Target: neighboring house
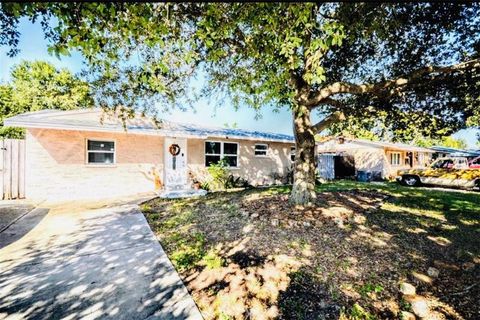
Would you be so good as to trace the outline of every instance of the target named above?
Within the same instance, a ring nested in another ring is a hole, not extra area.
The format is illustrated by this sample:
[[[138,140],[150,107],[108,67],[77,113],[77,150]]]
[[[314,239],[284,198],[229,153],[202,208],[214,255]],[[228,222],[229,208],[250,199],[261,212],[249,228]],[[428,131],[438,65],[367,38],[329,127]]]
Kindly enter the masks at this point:
[[[5,120],[5,125],[26,128],[26,197],[33,199],[61,199],[111,197],[152,191],[160,189],[173,190],[190,189],[193,178],[200,180],[204,179],[209,165],[225,158],[230,166],[230,171],[233,175],[245,178],[253,185],[262,185],[276,182],[273,177],[285,175],[291,167],[294,149],[294,138],[287,135],[235,129],[211,128],[188,124],[164,122],[157,126],[152,119],[138,115],[134,118],[126,121],[125,125],[115,116],[106,116],[101,123],[102,112],[99,108],[86,110],[64,111],[47,110],[22,114]]]
[[[479,156],[480,156],[480,151],[458,149],[441,146],[432,146],[430,149],[434,150],[436,152],[432,155],[434,159],[438,158],[451,156],[452,157],[465,157],[470,160]]]
[[[345,156],[351,158],[356,172],[363,171],[371,172],[372,176],[376,178],[386,179],[395,177],[399,169],[416,168],[425,168],[431,161],[431,157],[434,151],[430,149],[406,144],[385,142],[380,142],[357,139],[351,139],[340,137],[335,137],[319,143],[317,148],[319,155],[328,155]]]

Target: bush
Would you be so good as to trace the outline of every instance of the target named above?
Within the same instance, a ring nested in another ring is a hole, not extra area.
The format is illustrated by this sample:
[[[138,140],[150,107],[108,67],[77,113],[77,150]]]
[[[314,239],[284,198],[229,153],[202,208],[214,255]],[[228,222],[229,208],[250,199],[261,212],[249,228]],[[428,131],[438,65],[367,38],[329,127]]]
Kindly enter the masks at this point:
[[[205,182],[202,183],[201,187],[207,191],[211,188],[216,189],[226,189],[242,187],[244,188],[251,187],[247,180],[240,177],[236,177],[229,173],[229,167],[225,159],[221,159],[217,164],[213,164],[207,169],[212,179],[211,183]],[[209,189],[205,189],[205,187]]]
[[[212,178],[212,183],[211,187],[215,189],[220,189],[225,188],[226,183],[229,176],[228,165],[225,159],[221,159],[217,164],[211,164],[208,168],[207,170]]]
[[[206,191],[211,191],[210,185],[209,183],[205,181],[206,182],[202,182],[201,181],[200,188]]]
[[[226,189],[233,188],[246,188],[250,187],[250,185],[247,180],[240,177],[236,177],[232,175],[229,175],[224,186]]]

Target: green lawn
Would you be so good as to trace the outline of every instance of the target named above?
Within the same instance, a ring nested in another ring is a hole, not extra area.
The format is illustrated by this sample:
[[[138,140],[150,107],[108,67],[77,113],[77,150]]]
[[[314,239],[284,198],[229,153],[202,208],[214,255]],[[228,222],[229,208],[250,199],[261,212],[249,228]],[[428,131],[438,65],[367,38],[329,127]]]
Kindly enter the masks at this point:
[[[478,304],[480,288],[474,285],[478,280],[480,257],[480,193],[402,187],[394,183],[377,184],[348,181],[336,181],[317,186],[318,199],[314,207],[292,207],[288,201],[289,187],[279,187],[212,193],[203,198],[171,200],[156,199],[142,205],[145,216],[189,289],[206,319],[294,319],[361,319],[400,318],[400,311],[411,311],[411,304],[399,293],[399,284],[405,281],[415,285],[418,295],[428,302],[432,316],[450,319],[475,319],[480,311]],[[438,277],[428,276],[428,269],[433,267],[439,271]]]
[[[363,183],[354,181],[342,180],[323,184],[317,187],[317,192],[324,192],[354,190],[374,190],[386,193],[393,197],[381,207],[380,213],[386,214],[385,218],[396,219],[390,215],[403,214],[402,219],[396,220],[404,229],[418,224],[429,229],[438,236],[443,236],[460,246],[459,250],[466,250],[471,257],[480,255],[480,243],[478,237],[480,233],[480,193],[457,190],[446,191],[445,189],[425,188],[415,188],[402,186],[396,183]]]

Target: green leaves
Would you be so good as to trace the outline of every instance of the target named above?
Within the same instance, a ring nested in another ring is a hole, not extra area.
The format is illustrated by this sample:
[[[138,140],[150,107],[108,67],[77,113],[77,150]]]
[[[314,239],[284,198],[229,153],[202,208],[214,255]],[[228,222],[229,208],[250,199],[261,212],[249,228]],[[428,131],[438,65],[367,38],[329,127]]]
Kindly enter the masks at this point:
[[[41,61],[27,62],[26,61],[14,66],[11,72],[11,81],[4,85],[0,85],[0,108],[2,117],[8,117],[25,112],[47,109],[54,109],[69,110],[79,108],[93,107],[93,102],[88,84],[72,74],[66,69],[58,70],[50,63]],[[14,130],[3,128],[0,135],[10,137],[17,137],[20,135]]]
[[[334,83],[343,82],[372,84],[395,78],[427,65],[446,65],[477,56],[480,41],[479,4],[431,3],[389,3],[381,5],[366,3],[158,3],[51,3],[2,4],[0,15],[3,28],[0,32],[0,44],[16,48],[18,18],[43,19],[45,32],[52,45],[51,52],[62,56],[76,49],[88,60],[88,78],[94,91],[95,104],[110,108],[120,105],[130,108],[155,111],[153,105],[168,108],[189,106],[199,97],[212,97],[220,106],[226,97],[236,108],[247,105],[258,110],[265,106],[291,107],[305,98]],[[350,120],[367,118],[377,124],[359,121],[358,127],[368,131],[377,125],[403,139],[415,136],[414,131],[420,128],[425,135],[444,135],[464,126],[479,126],[480,93],[478,68],[469,73],[458,73],[435,83],[427,75],[396,95],[394,90],[375,95],[346,93],[335,97],[345,102]],[[367,104],[378,112],[366,113],[360,112]],[[52,15],[58,23],[57,27],[50,25]],[[316,107],[331,110],[331,106],[321,104]],[[381,112],[388,112],[388,117],[376,116]],[[192,83],[201,88],[193,93]]]
[[[345,37],[344,26],[336,21],[325,21],[324,23],[316,26],[321,32],[316,33],[316,37],[310,40],[310,45],[305,50],[306,64],[303,78],[309,85],[318,85],[327,81],[326,73],[323,64],[325,56],[335,49],[335,47],[340,47],[342,44]]]

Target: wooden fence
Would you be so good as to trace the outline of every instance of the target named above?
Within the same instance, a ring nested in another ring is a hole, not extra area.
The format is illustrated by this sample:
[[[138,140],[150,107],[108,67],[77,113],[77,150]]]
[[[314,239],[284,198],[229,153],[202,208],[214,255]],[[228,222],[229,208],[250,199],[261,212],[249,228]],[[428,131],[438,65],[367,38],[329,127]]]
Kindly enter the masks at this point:
[[[335,177],[334,155],[332,154],[322,154],[318,156],[317,161],[317,165],[319,176],[324,179],[329,180],[333,180]]]
[[[25,140],[15,139],[0,140],[1,155],[0,153],[0,173],[1,181],[0,188],[2,199],[17,199],[25,197]]]

